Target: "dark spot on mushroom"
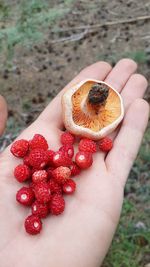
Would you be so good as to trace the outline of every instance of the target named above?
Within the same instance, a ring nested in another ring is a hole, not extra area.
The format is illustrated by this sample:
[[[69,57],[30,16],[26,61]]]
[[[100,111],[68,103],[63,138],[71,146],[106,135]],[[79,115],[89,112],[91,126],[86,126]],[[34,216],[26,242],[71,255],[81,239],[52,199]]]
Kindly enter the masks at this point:
[[[99,84],[97,83],[93,85],[90,90],[88,95],[88,99],[89,103],[95,105],[99,104],[103,104],[106,100],[108,96],[109,92],[109,90],[108,86],[107,86],[104,84]]]

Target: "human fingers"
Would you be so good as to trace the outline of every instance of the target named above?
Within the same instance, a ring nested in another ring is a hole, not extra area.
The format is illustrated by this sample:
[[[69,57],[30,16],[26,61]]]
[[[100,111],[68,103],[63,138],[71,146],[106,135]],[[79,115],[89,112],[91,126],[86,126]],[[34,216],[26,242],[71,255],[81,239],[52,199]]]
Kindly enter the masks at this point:
[[[48,123],[52,122],[52,124],[59,128],[63,127],[62,117],[61,102],[61,97],[65,90],[69,89],[73,84],[77,83],[82,80],[89,77],[101,80],[104,80],[109,83],[109,84],[120,92],[128,81],[129,79],[136,70],[137,69],[137,65],[133,60],[129,59],[122,59],[117,63],[115,67],[111,70],[111,68],[107,63],[103,62],[99,62],[92,65],[86,68],[82,71],[79,74],[71,83],[64,88],[42,113],[39,117],[40,120],[45,121]],[[105,153],[101,156],[105,157]]]
[[[61,98],[64,92],[68,89],[73,85],[87,78],[91,78],[100,80],[104,80],[114,87],[119,91],[120,91],[131,75],[135,72],[137,67],[136,63],[132,60],[128,59],[121,59],[112,70],[109,64],[105,62],[98,62],[86,68],[80,72],[78,76],[61,91],[56,97],[47,107],[42,113],[39,118],[48,122],[53,121],[53,122],[58,128],[62,128],[63,126],[62,117],[61,102]]]
[[[5,100],[1,95],[0,98],[0,135],[2,135],[3,131],[4,131],[7,120],[7,105]]]
[[[121,95],[123,99],[125,110],[127,110],[127,109],[132,102],[138,98],[143,98],[144,95],[147,88],[148,83],[146,79],[143,75],[139,74],[133,74],[130,78],[127,83],[123,89],[121,93]]]
[[[115,89],[120,93],[123,92],[126,85],[131,78],[133,74],[136,70],[137,69],[137,65],[133,60],[129,59],[121,59],[114,67],[108,75],[105,80],[105,82],[109,84],[109,85]],[[110,136],[113,140],[116,134],[116,131],[110,135]],[[107,153],[103,153],[102,155],[103,159],[105,158],[106,154]],[[125,101],[127,100],[123,99],[123,103]],[[126,98],[126,96],[123,97]],[[125,108],[126,110],[126,105]]]
[[[126,58],[128,59],[124,58],[126,59],[122,59],[119,61],[117,63],[107,77],[106,76],[105,82],[107,83],[119,92],[121,92],[127,82],[132,74],[136,71],[137,67],[137,64],[133,60]]]
[[[120,130],[114,142],[114,146],[113,148],[109,153],[106,159],[106,165],[108,170],[114,177],[114,179],[119,179],[119,182],[124,186],[130,170],[138,152],[148,121],[149,113],[149,106],[147,102],[145,100],[141,99],[136,99],[130,106],[127,112],[124,120]]]
[[[61,98],[64,92],[77,83],[78,83],[83,80],[89,78],[93,79],[104,80],[111,70],[111,66],[108,63],[101,61],[87,67],[80,72],[63,90],[59,93],[45,109],[41,114],[39,117],[39,119],[44,121],[48,123],[48,125],[51,121],[57,128],[63,128],[62,115],[61,102]]]
[[[48,141],[51,148],[52,149],[56,149],[57,146],[59,146],[58,134],[60,125],[62,125],[62,118],[61,101],[61,97],[65,90],[69,89],[73,84],[77,83],[82,80],[88,78],[99,79],[101,80],[105,78],[111,70],[111,66],[108,63],[104,62],[98,62],[84,69],[66,86],[54,99],[45,109],[41,114],[36,120],[35,122],[30,125],[27,129],[22,132],[20,136],[18,136],[18,139],[22,138],[29,139],[36,133],[43,134]]]
[[[144,95],[147,88],[148,83],[146,79],[143,75],[139,74],[133,74],[128,81],[123,89],[121,93],[121,95],[123,99],[123,101],[125,112],[126,114],[128,107],[129,109],[130,104],[132,104],[135,100],[139,98],[143,98]],[[119,131],[120,127],[116,129],[110,136],[110,137],[113,141],[117,135]]]

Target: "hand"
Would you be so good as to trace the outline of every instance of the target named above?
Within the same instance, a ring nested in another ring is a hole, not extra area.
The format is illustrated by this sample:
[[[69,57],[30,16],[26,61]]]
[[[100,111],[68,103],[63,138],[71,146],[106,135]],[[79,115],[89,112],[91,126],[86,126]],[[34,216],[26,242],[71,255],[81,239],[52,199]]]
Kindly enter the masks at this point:
[[[4,98],[0,95],[0,136],[3,134],[5,127],[7,119],[7,105]]]
[[[13,169],[19,161],[10,154],[10,146],[0,155],[0,172],[1,174],[0,185],[0,260],[1,266],[10,267],[14,266],[17,267],[50,267],[98,267],[102,262],[107,252],[114,234],[119,218],[122,206],[124,186],[130,170],[138,151],[148,120],[149,108],[147,103],[142,98],[147,86],[147,81],[141,74],[134,74],[137,68],[136,63],[128,59],[123,59],[112,69],[110,65],[104,62],[99,62],[90,66],[85,69],[67,86],[62,90],[43,112],[35,122],[21,134],[18,138],[30,139],[36,133],[41,133],[48,139],[50,148],[57,150],[60,147],[59,138],[63,126],[61,112],[61,97],[64,91],[68,89],[73,84],[87,78],[94,78],[100,80],[104,80],[120,92],[124,100],[124,104],[126,112],[124,120],[120,129],[113,133],[114,143],[113,149],[106,155],[103,153],[99,152],[94,155],[94,162],[92,167],[86,171],[82,172],[79,178],[76,178],[77,186],[77,190],[74,196],[70,197],[66,197],[66,208],[64,214],[58,217],[50,216],[44,221],[43,230],[40,235],[34,236],[26,235],[23,225],[24,218],[29,214],[28,210],[16,204],[15,197],[16,192],[20,186],[13,177]]]

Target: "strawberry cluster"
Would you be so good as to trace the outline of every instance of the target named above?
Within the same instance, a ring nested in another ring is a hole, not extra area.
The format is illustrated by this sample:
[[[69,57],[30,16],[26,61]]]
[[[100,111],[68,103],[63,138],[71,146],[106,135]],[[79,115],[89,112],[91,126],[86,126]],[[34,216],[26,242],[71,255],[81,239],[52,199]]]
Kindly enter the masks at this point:
[[[60,215],[65,210],[65,204],[64,195],[66,194],[70,195],[74,193],[76,189],[76,184],[72,177],[80,174],[81,170],[89,168],[93,162],[93,158],[92,154],[96,152],[98,146],[101,151],[108,152],[112,147],[112,141],[107,137],[101,140],[97,145],[96,142],[86,138],[81,139],[78,146],[79,150],[74,157],[74,150],[75,136],[68,132],[64,132],[61,136],[60,140],[62,145],[58,151],[54,151],[49,149],[46,139],[41,134],[35,134],[32,140],[28,141],[23,139],[15,141],[12,145],[10,150],[15,157],[22,158],[23,162],[14,168],[14,176],[19,183],[27,183],[17,191],[16,198],[17,202],[24,206],[31,207],[31,214],[25,220],[24,226],[27,233],[34,235],[40,233],[42,226],[42,219],[47,217],[49,214],[54,215]]]

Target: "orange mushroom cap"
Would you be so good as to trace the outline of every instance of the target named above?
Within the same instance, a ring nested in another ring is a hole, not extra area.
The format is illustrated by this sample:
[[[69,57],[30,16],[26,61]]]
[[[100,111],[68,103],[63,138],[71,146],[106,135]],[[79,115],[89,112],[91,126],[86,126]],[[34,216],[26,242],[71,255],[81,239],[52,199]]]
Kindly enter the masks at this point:
[[[74,134],[90,138],[94,140],[98,140],[104,137],[112,132],[116,128],[123,118],[124,114],[124,110],[123,103],[122,99],[120,95],[116,90],[106,83],[101,81],[91,79],[87,79],[77,84],[64,93],[62,97],[62,101],[63,117],[64,124],[67,130]]]

